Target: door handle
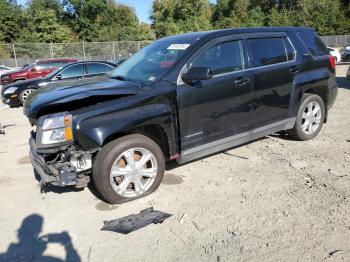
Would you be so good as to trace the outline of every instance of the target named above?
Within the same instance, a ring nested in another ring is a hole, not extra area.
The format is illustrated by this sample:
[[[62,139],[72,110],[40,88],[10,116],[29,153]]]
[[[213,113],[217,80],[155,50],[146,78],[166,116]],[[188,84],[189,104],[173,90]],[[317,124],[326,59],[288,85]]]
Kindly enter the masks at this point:
[[[289,71],[292,73],[296,73],[300,72],[301,68],[298,66],[295,66],[291,67]]]
[[[249,83],[250,79],[249,81],[249,78],[241,77],[238,78],[234,80],[234,85],[237,86],[241,86],[246,84]]]

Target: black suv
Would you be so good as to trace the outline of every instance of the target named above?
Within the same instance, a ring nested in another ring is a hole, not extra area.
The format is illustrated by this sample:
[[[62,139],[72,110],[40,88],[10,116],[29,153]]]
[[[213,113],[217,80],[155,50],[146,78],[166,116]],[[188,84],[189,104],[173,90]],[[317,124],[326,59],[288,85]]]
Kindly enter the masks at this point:
[[[164,38],[154,42],[137,53],[112,72],[110,76],[84,80],[73,86],[43,87],[28,98],[24,111],[32,124],[36,126],[36,131],[32,132],[30,143],[32,164],[40,176],[42,184],[82,187],[86,186],[91,176],[96,189],[108,203],[121,203],[147,195],[156,190],[163,178],[166,160],[174,160],[183,163],[251,141],[275,132],[286,130],[291,137],[301,140],[308,140],[316,137],[327,118],[329,109],[335,101],[338,88],[335,79],[335,61],[312,28],[250,28],[191,33]]]

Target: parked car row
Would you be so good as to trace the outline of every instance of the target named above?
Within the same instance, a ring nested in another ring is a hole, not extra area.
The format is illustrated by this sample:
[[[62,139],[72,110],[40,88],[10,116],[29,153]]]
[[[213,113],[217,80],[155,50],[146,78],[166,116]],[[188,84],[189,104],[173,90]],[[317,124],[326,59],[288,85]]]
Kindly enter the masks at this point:
[[[65,64],[63,67],[60,67],[50,73],[45,77],[43,77],[17,82],[4,86],[1,94],[3,102],[11,106],[11,107],[23,105],[26,100],[30,94],[39,88],[50,84],[51,83],[63,80],[75,80],[93,77],[107,73],[111,71],[118,66],[117,64],[101,61],[90,61],[86,62],[77,62]]]
[[[5,85],[19,81],[24,80],[31,79],[39,77],[42,77],[47,75],[54,70],[68,63],[74,62],[78,62],[77,61],[76,59],[52,59],[48,60],[42,60],[35,63],[24,65],[21,70],[11,71],[12,72],[2,74],[0,79],[0,83],[1,85]]]

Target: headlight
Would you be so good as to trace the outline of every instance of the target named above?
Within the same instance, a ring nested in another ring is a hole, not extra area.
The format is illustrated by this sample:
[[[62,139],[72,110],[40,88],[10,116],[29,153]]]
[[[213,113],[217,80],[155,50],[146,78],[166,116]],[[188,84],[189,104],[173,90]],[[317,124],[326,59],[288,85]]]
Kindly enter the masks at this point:
[[[40,118],[38,122],[37,139],[38,144],[42,146],[47,146],[55,144],[66,143],[73,141],[72,124],[72,115],[68,113],[60,113],[58,114],[54,114],[46,116]]]
[[[8,87],[10,88],[6,88],[4,91],[4,93],[5,95],[14,93],[18,88],[19,87]]]

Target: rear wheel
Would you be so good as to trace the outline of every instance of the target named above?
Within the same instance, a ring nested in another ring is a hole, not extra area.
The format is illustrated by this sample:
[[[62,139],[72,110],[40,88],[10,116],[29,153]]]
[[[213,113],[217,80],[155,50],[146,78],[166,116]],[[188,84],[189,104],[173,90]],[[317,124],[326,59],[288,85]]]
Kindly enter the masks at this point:
[[[25,102],[29,95],[35,91],[34,89],[26,89],[22,91],[21,92],[19,96],[19,100],[23,106]]]
[[[97,190],[106,201],[113,204],[126,202],[148,195],[158,188],[163,178],[165,169],[165,162],[163,152],[156,142],[144,136],[136,135],[130,135],[120,138],[105,145],[97,155],[94,162],[92,175],[95,186]]]
[[[307,93],[303,95],[294,128],[290,130],[288,130],[288,134],[292,137],[296,139],[304,141],[309,140],[315,137],[320,131],[324,121],[325,115],[325,108],[324,103],[321,97],[317,95]]]

